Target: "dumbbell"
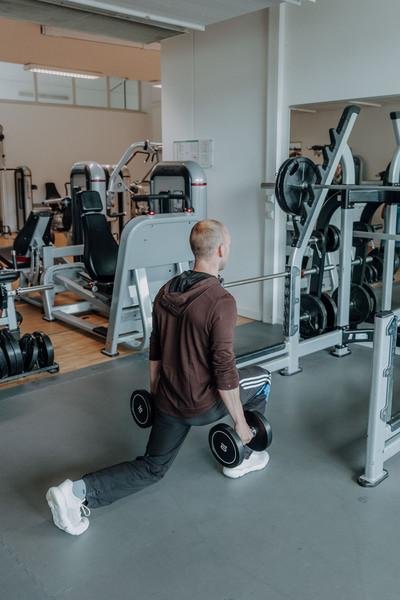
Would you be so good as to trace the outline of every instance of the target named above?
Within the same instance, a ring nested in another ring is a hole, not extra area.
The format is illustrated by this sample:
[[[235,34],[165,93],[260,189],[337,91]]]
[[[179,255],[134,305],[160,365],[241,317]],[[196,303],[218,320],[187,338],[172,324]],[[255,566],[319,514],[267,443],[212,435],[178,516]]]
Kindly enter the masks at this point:
[[[142,428],[147,428],[151,426],[153,422],[154,415],[152,394],[143,389],[133,391],[130,401],[130,408],[132,416],[137,425]]]
[[[225,423],[221,423],[212,427],[209,432],[209,443],[210,449],[216,460],[225,467],[232,468],[237,466],[242,463],[245,457],[245,451],[247,447],[254,451],[261,451],[265,450],[271,445],[272,439],[272,430],[270,424],[262,414],[256,411],[244,411],[245,419],[253,433],[253,439],[245,446],[239,436],[233,428]]]

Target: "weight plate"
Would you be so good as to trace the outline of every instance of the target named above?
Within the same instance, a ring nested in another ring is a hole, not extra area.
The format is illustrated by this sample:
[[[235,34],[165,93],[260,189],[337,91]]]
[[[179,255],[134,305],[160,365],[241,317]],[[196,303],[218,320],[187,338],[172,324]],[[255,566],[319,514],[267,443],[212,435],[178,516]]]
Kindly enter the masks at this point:
[[[137,425],[142,428],[146,428],[152,425],[153,421],[153,400],[151,394],[146,390],[136,390],[131,394],[130,404],[130,408],[132,416]]]
[[[321,299],[314,295],[305,293],[301,295],[300,306],[300,334],[302,338],[310,338],[322,334],[327,326],[327,312]]]
[[[370,312],[367,318],[369,322],[370,321],[373,321],[377,306],[377,298],[375,292],[375,290],[369,285],[365,283],[362,286],[368,294],[370,301]]]
[[[398,252],[395,252],[394,260],[393,273],[396,274],[396,273],[400,267],[400,256]]]
[[[313,161],[305,157],[297,157],[288,159],[283,163],[279,170],[275,188],[275,194],[279,205],[283,211],[289,214],[301,215],[303,205],[310,202],[314,196],[314,192],[308,185],[319,182],[319,172],[317,167]],[[306,187],[302,188],[305,183]]]
[[[370,264],[366,264],[365,267],[365,275],[364,275],[366,283],[374,283],[375,279],[376,269]]]
[[[50,367],[54,362],[54,348],[49,336],[42,332],[36,331],[31,334],[35,337],[38,347],[38,357],[37,361],[39,368]]]
[[[18,375],[23,372],[23,359],[21,350],[18,342],[8,330],[2,330],[0,333],[0,345],[4,353],[5,357],[7,361],[8,369],[9,376]]]
[[[327,324],[326,331],[331,331],[336,327],[337,311],[337,306],[335,302],[331,296],[328,293],[324,292],[321,295],[321,300],[325,307],[327,314]]]
[[[338,227],[330,224],[326,230],[326,252],[330,253],[338,250],[340,246],[340,231]]]
[[[369,314],[371,309],[371,305],[369,293],[360,285],[351,283],[350,301],[349,324],[353,326],[361,323],[367,320]],[[337,304],[338,292],[338,287],[331,296]]]
[[[373,229],[371,225],[362,221],[358,221],[353,223],[353,231],[366,232],[373,232]],[[371,238],[363,238],[353,237],[352,243],[353,247],[361,247],[372,241],[373,237],[372,235]]]
[[[36,339],[34,335],[28,333],[21,337],[20,342],[19,342],[23,358],[24,367],[24,371],[31,371],[35,366],[38,360],[39,350],[38,344]]]
[[[372,262],[368,263],[371,265],[376,269],[378,279],[375,281],[379,281],[382,279],[383,273],[383,257],[380,249],[379,248],[375,248],[369,252],[367,256],[372,258]]]
[[[245,418],[250,428],[255,430],[255,434],[251,441],[247,445],[251,450],[258,451],[266,450],[272,444],[272,430],[269,422],[259,411],[244,411]]]
[[[0,378],[8,377],[9,373],[8,368],[8,363],[2,348],[0,346]]]
[[[226,467],[233,468],[240,464],[243,460],[245,452],[245,448],[236,432],[228,425],[224,423],[216,425],[210,429],[208,439],[211,452],[219,463]]]

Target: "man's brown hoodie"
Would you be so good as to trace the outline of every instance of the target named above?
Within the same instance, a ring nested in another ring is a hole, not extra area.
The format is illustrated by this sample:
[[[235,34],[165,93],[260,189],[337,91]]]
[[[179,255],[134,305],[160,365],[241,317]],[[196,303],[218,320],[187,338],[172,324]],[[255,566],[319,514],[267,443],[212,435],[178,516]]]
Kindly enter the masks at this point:
[[[156,395],[157,406],[162,412],[179,417],[188,418],[202,414],[221,400],[217,390],[227,390],[236,388],[239,384],[238,372],[236,368],[233,341],[237,312],[235,300],[222,286],[218,278],[205,273],[187,271],[165,284],[158,293],[153,305],[153,328],[150,341],[150,360],[161,361],[160,379]]]

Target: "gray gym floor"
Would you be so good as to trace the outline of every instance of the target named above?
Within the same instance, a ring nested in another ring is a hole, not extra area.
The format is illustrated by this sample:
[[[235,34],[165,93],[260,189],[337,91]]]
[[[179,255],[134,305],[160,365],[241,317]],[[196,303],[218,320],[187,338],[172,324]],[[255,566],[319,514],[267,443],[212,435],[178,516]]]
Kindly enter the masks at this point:
[[[55,528],[43,496],[48,486],[69,477],[76,478],[87,471],[132,457],[143,450],[148,432],[137,430],[129,415],[130,390],[147,384],[145,356],[132,356],[84,370],[74,375],[61,375],[0,392],[0,599],[5,600],[172,600],[393,600],[399,597],[400,489],[400,457],[389,461],[390,478],[375,489],[362,489],[353,481],[363,462],[371,356],[370,350],[354,346],[352,356],[337,361],[324,351],[303,360],[304,372],[288,379],[274,373],[269,415],[275,432],[269,469],[235,481],[223,477],[208,451],[207,428],[193,429],[170,472],[162,482],[144,492],[93,512],[89,530],[81,537],[73,538]]]

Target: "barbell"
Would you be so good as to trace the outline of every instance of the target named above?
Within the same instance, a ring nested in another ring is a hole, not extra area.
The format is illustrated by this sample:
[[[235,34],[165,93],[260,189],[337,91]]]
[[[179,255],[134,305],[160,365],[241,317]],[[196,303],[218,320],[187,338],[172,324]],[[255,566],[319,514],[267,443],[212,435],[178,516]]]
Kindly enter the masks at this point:
[[[357,192],[364,193],[380,191],[386,192],[400,192],[400,184],[386,185],[354,184],[321,184],[320,179],[321,175],[318,166],[310,159],[306,157],[297,157],[286,159],[279,169],[275,184],[263,183],[261,188],[275,188],[275,195],[278,203],[282,210],[289,214],[301,216],[304,204],[311,205],[314,198],[314,190],[318,191],[323,189],[339,191]]]

